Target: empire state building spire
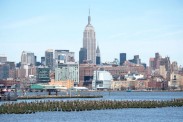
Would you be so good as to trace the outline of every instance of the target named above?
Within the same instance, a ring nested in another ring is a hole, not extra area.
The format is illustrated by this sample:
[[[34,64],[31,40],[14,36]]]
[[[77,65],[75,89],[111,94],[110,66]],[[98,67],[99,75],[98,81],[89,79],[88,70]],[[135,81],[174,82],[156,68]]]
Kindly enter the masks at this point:
[[[90,10],[89,8],[89,12],[88,21],[88,25],[90,25],[91,19],[90,14]]]

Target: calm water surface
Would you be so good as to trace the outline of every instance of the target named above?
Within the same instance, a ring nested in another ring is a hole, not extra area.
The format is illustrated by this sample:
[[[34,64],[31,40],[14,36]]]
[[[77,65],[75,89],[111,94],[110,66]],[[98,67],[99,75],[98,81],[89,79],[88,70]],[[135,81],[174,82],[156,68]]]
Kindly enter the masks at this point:
[[[164,108],[140,109],[131,109],[133,108],[128,109],[106,110],[85,111],[79,112],[38,112],[34,114],[15,114],[7,115],[9,114],[1,115],[0,116],[0,120],[3,122],[12,122],[10,121],[19,122],[63,122],[61,121],[68,122],[101,122],[117,122],[115,121],[124,122],[175,122],[179,122],[183,121],[183,107],[166,107]],[[91,93],[86,93],[89,94],[93,94],[98,95],[96,94],[104,95],[104,97],[103,98],[91,99],[79,99],[82,100],[102,100],[100,99],[107,100],[170,100],[176,98],[183,98],[183,92],[93,92]],[[64,100],[62,99],[46,99],[49,100]],[[75,99],[63,99],[66,100],[77,100]],[[30,100],[33,101],[35,100]]]
[[[10,115],[0,115],[1,122],[182,122],[183,120],[183,107],[177,107],[175,108],[169,107],[165,108],[161,108],[145,109],[128,109],[108,110],[98,110],[92,111],[72,112],[40,112],[33,114],[22,114],[18,115],[14,114]]]

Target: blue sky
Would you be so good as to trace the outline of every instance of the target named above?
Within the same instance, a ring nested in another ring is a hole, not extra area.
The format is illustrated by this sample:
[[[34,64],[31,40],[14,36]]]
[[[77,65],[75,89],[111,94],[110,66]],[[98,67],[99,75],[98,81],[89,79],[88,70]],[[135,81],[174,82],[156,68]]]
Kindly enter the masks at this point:
[[[22,50],[34,52],[39,61],[41,56],[44,56],[45,50],[50,49],[68,49],[71,51],[75,52],[76,61],[78,60],[79,50],[82,46],[83,32],[87,23],[88,11],[89,7],[91,10],[91,23],[95,28],[97,42],[99,45],[101,53],[102,62],[115,60],[113,58],[119,58],[119,53],[123,52],[127,53],[127,59],[132,59],[134,55],[139,54],[142,62],[148,63],[150,57],[154,57],[154,53],[158,52],[163,56],[161,57],[169,56],[172,61],[178,61],[178,65],[183,65],[183,1],[181,0],[0,0],[0,54],[5,54],[8,58],[8,60],[17,62],[20,61]]]

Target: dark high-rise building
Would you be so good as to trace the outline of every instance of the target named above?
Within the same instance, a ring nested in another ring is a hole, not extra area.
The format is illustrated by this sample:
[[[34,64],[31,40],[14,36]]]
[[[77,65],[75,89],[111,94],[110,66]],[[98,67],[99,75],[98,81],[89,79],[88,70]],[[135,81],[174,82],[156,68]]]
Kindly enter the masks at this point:
[[[96,57],[96,64],[99,65],[101,64],[101,58],[97,56]]]
[[[36,65],[37,61],[37,56],[34,56],[35,60],[35,65],[38,66]]]
[[[53,50],[51,49],[47,50],[45,52],[45,62],[46,66],[48,66],[51,70],[53,67]]]
[[[48,83],[50,80],[50,73],[49,75],[50,71],[50,68],[46,67],[38,67],[37,70],[37,77],[36,78],[38,83]]]
[[[155,58],[161,58],[160,54],[158,52],[156,53],[155,54]]]
[[[139,55],[134,55],[134,63],[137,64],[141,64],[141,58],[140,60]]]
[[[141,63],[141,65],[143,65],[146,70],[147,66],[146,63]]]
[[[134,55],[134,58],[128,61],[135,64],[141,64],[141,58],[140,60],[139,55]]]
[[[45,57],[41,57],[41,64],[44,65],[45,65]]]
[[[9,74],[10,68],[9,64],[0,64],[0,79],[5,79],[9,78]]]
[[[16,67],[20,68],[21,66],[21,62],[17,63],[16,62]]]
[[[14,78],[15,80],[16,76],[15,63],[16,62],[11,62],[9,61],[5,63],[8,65],[9,65],[9,78]]]
[[[86,62],[87,59],[87,49],[85,48],[81,48],[79,52],[79,64],[83,64],[85,60]]]
[[[120,53],[120,65],[124,65],[123,64],[126,60],[126,53]]]
[[[101,63],[100,51],[99,46],[97,46],[96,55],[96,64],[98,65],[102,64]]]
[[[5,63],[9,65],[11,70],[14,69],[15,69],[15,62],[11,62],[9,61]]]

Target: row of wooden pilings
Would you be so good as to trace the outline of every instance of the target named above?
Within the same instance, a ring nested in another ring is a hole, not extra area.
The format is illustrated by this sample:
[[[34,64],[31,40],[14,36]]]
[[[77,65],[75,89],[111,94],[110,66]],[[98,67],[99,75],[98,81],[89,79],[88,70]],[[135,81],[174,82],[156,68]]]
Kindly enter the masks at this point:
[[[0,106],[0,114],[29,114],[37,112],[56,111],[70,112],[73,111],[83,111],[98,110],[113,109],[132,108],[151,108],[170,107],[179,107],[183,106],[183,99],[176,99],[172,100],[162,101],[151,100],[153,101],[149,101],[143,100],[145,101],[127,101],[107,100],[86,100],[62,101],[43,101],[29,102],[9,103],[5,103],[1,105]]]

